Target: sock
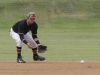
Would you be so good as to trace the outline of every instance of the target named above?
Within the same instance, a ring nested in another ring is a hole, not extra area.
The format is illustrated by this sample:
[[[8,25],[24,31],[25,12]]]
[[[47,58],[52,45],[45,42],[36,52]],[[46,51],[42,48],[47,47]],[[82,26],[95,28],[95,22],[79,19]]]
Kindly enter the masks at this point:
[[[21,56],[21,48],[23,47],[18,47],[17,45],[17,57],[20,58]]]
[[[32,51],[33,51],[33,55],[36,56],[37,54],[37,48],[33,48]]]
[[[21,53],[21,49],[17,49],[17,53],[21,54],[19,53]]]
[[[17,53],[17,58],[20,58],[21,56],[21,54],[19,53]]]

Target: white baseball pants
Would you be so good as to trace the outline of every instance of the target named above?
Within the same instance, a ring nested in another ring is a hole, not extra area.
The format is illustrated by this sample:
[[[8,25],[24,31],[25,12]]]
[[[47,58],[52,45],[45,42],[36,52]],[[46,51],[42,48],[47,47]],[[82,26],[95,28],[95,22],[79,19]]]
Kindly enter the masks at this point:
[[[13,31],[12,27],[10,31],[10,36],[15,40],[17,45],[15,46],[22,47],[23,43],[20,38],[19,34]],[[37,45],[35,41],[33,40],[32,36],[28,33],[24,35],[24,39],[28,42],[31,43],[32,47],[35,48],[37,47]]]

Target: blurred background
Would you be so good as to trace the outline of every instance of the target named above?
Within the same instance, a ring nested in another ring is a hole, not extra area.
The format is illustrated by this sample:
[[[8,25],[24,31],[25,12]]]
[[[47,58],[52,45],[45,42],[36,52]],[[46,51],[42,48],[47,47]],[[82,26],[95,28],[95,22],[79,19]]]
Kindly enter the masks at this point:
[[[26,19],[28,12],[32,11],[36,13],[36,21],[39,27],[38,32],[38,36],[41,43],[48,46],[48,50],[44,54],[40,54],[41,56],[45,56],[47,60],[78,60],[82,59],[87,60],[99,60],[100,58],[100,0],[0,0],[0,59],[3,60],[15,60],[17,55],[16,52],[16,44],[14,40],[10,37],[9,32],[10,28],[18,21],[23,20],[21,19]],[[25,44],[23,47],[22,56],[27,60],[32,60],[32,52],[30,49],[29,50]]]

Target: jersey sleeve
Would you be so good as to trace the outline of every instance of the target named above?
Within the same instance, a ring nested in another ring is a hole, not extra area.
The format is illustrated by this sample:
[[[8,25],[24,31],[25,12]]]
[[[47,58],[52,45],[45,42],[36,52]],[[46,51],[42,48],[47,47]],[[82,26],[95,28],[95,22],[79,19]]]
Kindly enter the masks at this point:
[[[34,34],[37,34],[38,26],[35,22],[34,24],[31,31],[33,35]]]
[[[20,37],[21,40],[25,39],[24,38],[24,28],[23,24],[20,23],[18,26],[18,33]]]
[[[33,39],[38,37],[37,36],[38,24],[37,26],[36,22],[32,28],[32,31],[31,29]]]

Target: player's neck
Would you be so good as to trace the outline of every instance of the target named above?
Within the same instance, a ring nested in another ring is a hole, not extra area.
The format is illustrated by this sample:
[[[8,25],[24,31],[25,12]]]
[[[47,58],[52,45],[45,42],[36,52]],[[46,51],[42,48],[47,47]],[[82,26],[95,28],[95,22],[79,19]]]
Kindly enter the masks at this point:
[[[30,25],[28,21],[28,19],[26,22],[28,26]]]

